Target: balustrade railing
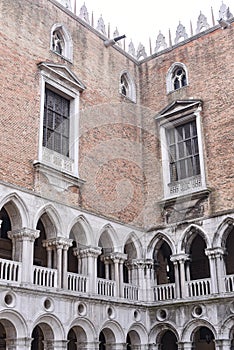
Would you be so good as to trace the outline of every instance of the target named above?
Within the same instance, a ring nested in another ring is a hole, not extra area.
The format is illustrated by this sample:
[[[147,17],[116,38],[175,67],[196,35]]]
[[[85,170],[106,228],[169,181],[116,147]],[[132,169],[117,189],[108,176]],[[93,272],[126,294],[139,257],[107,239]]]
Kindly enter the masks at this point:
[[[170,284],[166,284],[158,285],[153,287],[154,295],[154,300],[157,301],[161,301],[175,299],[176,295],[175,294],[175,283],[168,283]]]
[[[226,292],[234,292],[234,275],[226,275],[224,280],[225,282],[225,288]]]
[[[57,270],[55,269],[47,268],[45,267],[33,266],[33,284],[44,287],[48,287],[55,288],[57,287]]]
[[[10,260],[0,259],[0,279],[1,281],[12,282],[21,282],[21,263],[19,262],[12,261]]]
[[[97,281],[97,292],[99,295],[108,296],[114,297],[115,295],[115,288],[116,284],[115,281],[98,278]]]
[[[188,297],[206,296],[211,294],[211,278],[207,279],[192,280],[188,282],[186,282],[188,293]]]
[[[139,298],[139,288],[136,286],[126,283],[124,283],[123,286],[123,295],[125,299],[132,300],[138,300]]]
[[[68,276],[68,290],[78,292],[83,292],[83,293],[87,292],[87,276],[80,275],[75,273],[70,273],[69,271]]]

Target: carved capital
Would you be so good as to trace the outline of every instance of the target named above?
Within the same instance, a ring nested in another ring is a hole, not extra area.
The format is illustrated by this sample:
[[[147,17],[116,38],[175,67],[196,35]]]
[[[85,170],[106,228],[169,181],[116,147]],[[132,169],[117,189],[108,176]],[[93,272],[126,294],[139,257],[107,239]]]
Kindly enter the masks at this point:
[[[38,239],[40,232],[41,231],[28,228],[23,228],[21,229],[12,231],[8,231],[8,237],[13,240],[18,241],[23,241],[28,240],[32,242],[34,242],[37,237]]]
[[[62,237],[57,237],[50,239],[42,241],[43,247],[48,248],[64,249],[65,250],[72,246],[72,244],[73,240],[71,239],[66,238]]]

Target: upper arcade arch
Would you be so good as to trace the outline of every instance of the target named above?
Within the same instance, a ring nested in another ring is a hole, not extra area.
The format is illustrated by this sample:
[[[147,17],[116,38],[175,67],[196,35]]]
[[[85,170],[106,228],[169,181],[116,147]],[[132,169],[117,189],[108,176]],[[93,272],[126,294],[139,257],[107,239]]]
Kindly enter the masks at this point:
[[[187,253],[189,253],[191,246],[192,243],[196,235],[200,235],[204,241],[206,245],[206,248],[211,248],[211,244],[210,240],[208,236],[205,232],[200,226],[193,224],[190,225],[190,226],[186,228],[186,230],[182,233],[181,238],[178,243],[178,253],[182,252]]]
[[[229,234],[234,227],[234,218],[230,217],[227,217],[226,219],[222,221],[222,222],[218,227],[214,235],[213,244],[214,247],[220,247],[224,248],[226,244],[226,240]]]
[[[176,248],[174,243],[169,236],[164,233],[160,232],[156,232],[152,240],[150,242],[147,248],[147,250],[146,257],[151,259],[153,257],[154,251],[160,249],[160,248],[164,242],[166,242],[170,248],[172,253],[173,254],[171,255],[176,254]]]
[[[88,246],[93,244],[94,240],[92,227],[91,226],[87,219],[82,215],[80,215],[72,221],[70,225],[68,231],[70,236],[72,234],[77,243],[82,246]]]
[[[58,213],[55,208],[52,205],[48,204],[50,205],[46,205],[40,209],[38,213],[35,215],[34,222],[34,227],[35,229],[37,225],[39,220],[41,220],[44,226],[46,233],[47,239],[51,238],[55,238],[60,232],[64,232],[62,230],[62,226],[61,219]]]
[[[23,227],[28,227],[29,225],[29,221],[28,210],[23,200],[19,197],[17,193],[12,193],[2,199],[0,203],[0,209],[4,207],[8,214],[10,218],[12,228],[10,229],[15,230],[20,229]]]

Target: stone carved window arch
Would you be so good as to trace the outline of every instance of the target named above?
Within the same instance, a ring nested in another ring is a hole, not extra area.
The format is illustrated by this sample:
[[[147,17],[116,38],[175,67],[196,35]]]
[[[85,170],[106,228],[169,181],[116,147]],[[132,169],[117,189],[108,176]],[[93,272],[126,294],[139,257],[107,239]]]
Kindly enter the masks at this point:
[[[54,25],[51,30],[51,41],[50,46],[51,50],[57,54],[62,56],[68,60],[72,61],[73,52],[73,48],[71,36],[63,24],[54,24]]]
[[[177,90],[188,85],[188,73],[187,68],[183,63],[177,62],[170,67],[170,68],[167,75],[167,93]]]
[[[119,90],[120,94],[126,97],[133,102],[136,102],[136,89],[135,84],[132,78],[128,72],[127,71],[123,71],[120,77]]]

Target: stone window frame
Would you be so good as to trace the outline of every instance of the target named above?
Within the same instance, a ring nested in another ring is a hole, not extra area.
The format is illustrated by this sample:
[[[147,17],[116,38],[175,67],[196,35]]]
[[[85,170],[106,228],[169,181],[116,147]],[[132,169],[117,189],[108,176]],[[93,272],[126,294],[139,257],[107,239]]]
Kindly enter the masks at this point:
[[[56,54],[71,62],[73,61],[73,44],[71,36],[69,32],[63,24],[59,23],[55,23],[52,27],[51,29],[50,36],[50,49]],[[61,48],[62,52],[61,53],[56,50],[55,45],[55,35],[56,33],[58,37],[59,38],[57,39],[62,41]]]
[[[166,78],[166,85],[167,93],[172,93],[170,92],[176,91],[189,85],[188,74],[188,70],[185,64],[180,62],[176,62],[172,64],[168,71]],[[179,88],[175,89],[173,75],[177,69],[182,69],[185,75],[186,79],[186,84],[180,86]]]
[[[201,113],[202,109],[201,105],[202,105],[201,101],[192,101],[188,101],[191,106],[184,107],[184,110],[172,111],[171,113],[165,110],[165,113],[159,114],[155,119],[159,121],[160,129],[161,152],[162,160],[162,173],[164,193],[164,199],[175,198],[181,196],[189,195],[193,193],[202,191],[207,190],[205,172],[204,153],[204,149],[202,139]],[[172,183],[170,177],[170,163],[168,146],[167,139],[167,130],[176,126],[185,124],[186,123],[192,121],[192,120],[196,121],[199,154],[200,166],[200,174],[196,176],[191,177],[176,181]],[[173,101],[172,105],[176,103]]]
[[[122,71],[119,79],[119,93],[123,96],[127,98],[133,102],[136,103],[136,87],[134,81],[131,76],[127,70],[123,70],[125,71]],[[125,92],[122,90],[125,89]]]
[[[38,160],[34,161],[34,166],[38,171],[43,173],[49,180],[51,184],[64,189],[71,185],[75,185],[82,180],[79,179],[79,168],[78,164],[79,154],[79,107],[80,93],[86,88],[78,79],[71,70],[64,66],[66,65],[43,62],[38,65],[41,73],[40,86],[41,97],[40,102],[40,122],[39,137]],[[64,97],[70,101],[69,136],[69,157],[54,151],[49,148],[43,146],[43,133],[45,93],[46,89],[53,91],[60,96]]]

